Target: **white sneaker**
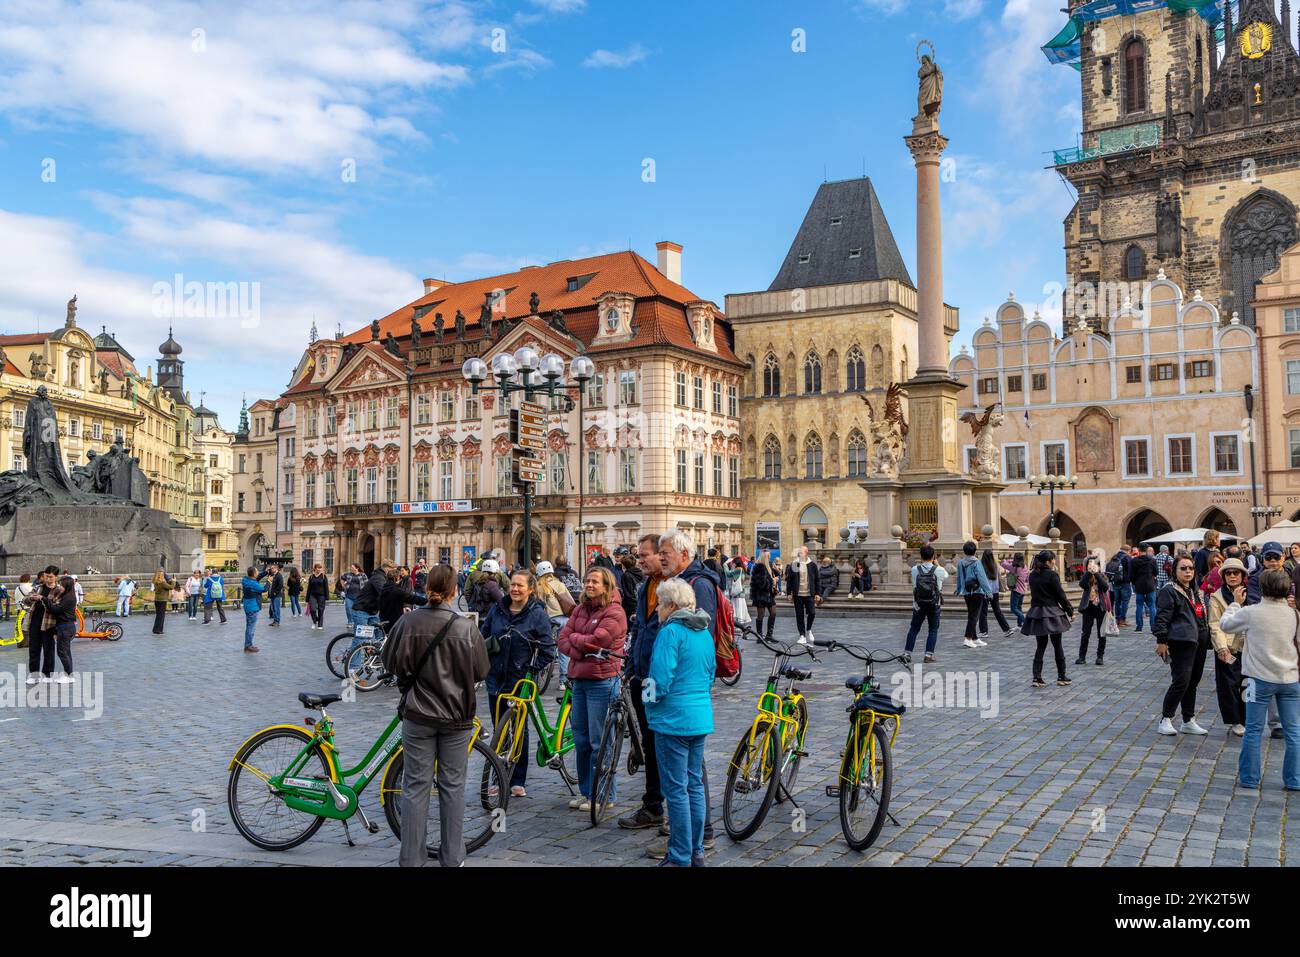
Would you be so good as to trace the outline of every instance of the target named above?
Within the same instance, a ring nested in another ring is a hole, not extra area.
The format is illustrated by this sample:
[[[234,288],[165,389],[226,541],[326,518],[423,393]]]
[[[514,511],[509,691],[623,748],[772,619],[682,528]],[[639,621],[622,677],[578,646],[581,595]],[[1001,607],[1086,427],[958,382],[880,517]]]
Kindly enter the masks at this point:
[[[1003,634],[1003,638],[1009,638],[1014,637],[1017,632],[1013,629],[1007,629]]]
[[[577,810],[581,812],[589,812],[591,807],[590,800],[583,798],[577,807]]]
[[[988,633],[980,633],[982,634],[977,634],[977,640],[982,639],[984,639],[988,637]]]
[[[1172,723],[1172,720],[1168,718],[1162,718],[1157,729],[1158,733],[1162,735],[1175,735],[1177,732]]]
[[[41,679],[38,675],[30,675],[26,680],[26,685],[31,686],[36,685],[40,683]]]
[[[802,645],[807,645],[807,640],[805,635],[801,634],[798,638],[797,644]]]
[[[974,644],[978,647],[986,647],[988,644],[988,642],[981,639],[977,639]]]
[[[1240,724],[1236,724],[1231,727],[1232,733],[1237,736],[1244,736],[1245,730],[1245,726]]]
[[[61,684],[69,684],[74,683],[75,679],[69,674],[62,674],[53,679],[54,683]]]
[[[583,804],[587,800],[580,795],[571,799],[568,803],[569,809],[579,809]]]
[[[40,683],[52,683],[53,679],[50,676],[42,675],[40,679]]]
[[[1182,722],[1181,731],[1186,734],[1197,735],[1204,735],[1208,734],[1207,730],[1202,727],[1194,720]]]
[[[968,648],[973,649],[980,647],[975,640],[967,638],[963,640],[963,645]]]
[[[811,629],[807,634],[807,645],[813,645],[816,643],[812,632],[811,633]]]

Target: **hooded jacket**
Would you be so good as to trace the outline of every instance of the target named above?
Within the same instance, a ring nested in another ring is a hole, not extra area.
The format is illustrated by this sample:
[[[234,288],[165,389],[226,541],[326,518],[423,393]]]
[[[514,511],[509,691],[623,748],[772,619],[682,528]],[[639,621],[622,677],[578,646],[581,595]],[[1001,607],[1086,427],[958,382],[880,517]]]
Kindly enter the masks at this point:
[[[657,613],[648,608],[648,595],[651,583],[656,587],[663,580],[660,575],[642,582],[638,590],[632,651],[628,664],[630,673],[637,678],[645,679],[649,674],[654,644],[661,624]]]
[[[255,579],[246,576],[241,579],[242,595],[242,607],[245,612],[258,613],[261,607],[260,595],[267,590],[267,586]]]
[[[588,600],[581,602],[573,611],[559,635],[558,642],[560,651],[569,657],[568,675],[571,680],[604,679],[616,676],[624,665],[621,661],[612,657],[606,661],[584,658],[587,654],[600,648],[622,655],[627,633],[627,617],[621,604],[613,595],[604,606],[598,606]]]
[[[387,577],[381,569],[375,569],[362,584],[359,592],[353,603],[353,611],[368,614],[378,614],[380,597],[384,588],[387,584]]]
[[[708,735],[714,731],[711,690],[715,678],[716,656],[708,616],[698,610],[677,609],[663,624],[656,639],[648,678],[643,687],[647,724],[655,733],[680,736]]]
[[[687,568],[677,576],[691,585],[696,597],[697,609],[708,616],[711,631],[717,619],[718,591],[724,586],[720,576],[708,568],[696,557]]]
[[[432,609],[418,609],[401,617],[394,627],[380,655],[386,670],[400,677],[411,674],[433,639],[447,624],[450,616],[452,624],[440,644],[430,654],[407,696],[404,712],[405,719],[439,728],[456,729],[470,727],[476,710],[475,685],[489,674],[490,664],[484,642],[469,619],[458,615],[447,606],[443,605]]]
[[[405,580],[387,582],[380,595],[379,606],[379,617],[386,631],[390,631],[402,617],[405,606],[420,606],[426,604],[426,598],[407,589]]]
[[[544,604],[533,595],[518,613],[510,611],[510,597],[505,596],[491,608],[481,622],[480,631],[484,638],[495,637],[501,639],[501,646],[496,655],[492,657],[488,680],[505,692],[526,673],[532,657],[532,651],[528,639],[539,644],[537,670],[545,668],[555,656],[555,643],[552,637],[552,626]]]

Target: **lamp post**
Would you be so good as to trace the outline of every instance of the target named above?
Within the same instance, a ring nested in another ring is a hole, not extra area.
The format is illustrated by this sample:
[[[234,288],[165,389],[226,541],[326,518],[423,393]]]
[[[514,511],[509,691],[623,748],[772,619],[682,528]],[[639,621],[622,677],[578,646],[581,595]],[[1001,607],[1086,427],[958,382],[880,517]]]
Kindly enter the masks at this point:
[[[1046,490],[1049,494],[1049,514],[1048,531],[1055,527],[1055,495],[1058,490],[1074,489],[1077,485],[1078,477],[1052,474],[1030,476],[1027,484],[1040,495]]]
[[[1282,514],[1283,510],[1282,506],[1278,505],[1254,505],[1250,510],[1255,530],[1255,535],[1259,535],[1259,520],[1263,517],[1266,529],[1274,520]]]
[[[1248,443],[1250,448],[1251,484],[1253,534],[1259,534],[1259,520],[1256,469],[1256,462],[1253,413],[1254,407],[1254,394],[1252,385],[1248,384],[1243,387],[1243,395],[1247,418],[1246,430]]]
[[[482,359],[475,357],[467,359],[462,366],[462,376],[470,385],[473,396],[485,391],[499,393],[508,407],[511,394],[522,393],[525,401],[531,402],[537,396],[554,397],[567,394],[567,388],[563,383],[564,359],[553,352],[541,357],[531,346],[522,346],[512,354],[503,352],[493,358],[491,371]],[[519,562],[526,567],[532,566],[532,522],[533,482],[520,480],[519,487],[522,495],[524,531],[519,551]],[[574,378],[584,381],[578,373],[583,372],[590,378],[591,361],[583,355],[572,360],[571,368]]]

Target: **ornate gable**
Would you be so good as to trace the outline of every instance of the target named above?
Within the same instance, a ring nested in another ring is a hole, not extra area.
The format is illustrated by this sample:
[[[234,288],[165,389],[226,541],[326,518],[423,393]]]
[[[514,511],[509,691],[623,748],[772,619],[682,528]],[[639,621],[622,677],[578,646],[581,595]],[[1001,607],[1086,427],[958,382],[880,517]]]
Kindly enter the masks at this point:
[[[352,370],[348,371],[336,388],[342,390],[363,387],[372,387],[397,384],[401,381],[395,372],[371,355],[361,359]]]
[[[1226,45],[1224,59],[1212,76],[1209,91],[1202,104],[1199,120],[1201,132],[1214,133],[1300,118],[1300,60],[1293,47],[1289,28],[1279,23],[1271,0],[1244,0],[1240,5],[1240,16]]]

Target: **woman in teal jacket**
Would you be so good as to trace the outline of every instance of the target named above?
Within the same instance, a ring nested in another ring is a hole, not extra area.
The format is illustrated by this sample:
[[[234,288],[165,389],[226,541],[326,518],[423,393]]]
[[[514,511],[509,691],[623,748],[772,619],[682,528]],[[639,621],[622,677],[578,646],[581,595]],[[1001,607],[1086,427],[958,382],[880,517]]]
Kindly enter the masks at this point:
[[[670,830],[667,854],[661,866],[703,866],[703,845],[706,810],[703,770],[705,737],[714,731],[711,690],[715,677],[716,657],[708,614],[697,610],[694,592],[690,585],[676,577],[660,583],[655,594],[660,624],[643,693],[649,727],[654,733],[663,796],[668,812]]]
[[[260,651],[253,643],[257,620],[261,607],[260,595],[267,591],[268,586],[263,584],[257,574],[255,567],[251,566],[246,569],[246,574],[241,583],[243,596],[242,603],[246,618],[244,653],[255,653]],[[264,572],[262,577],[266,576],[269,572]]]

